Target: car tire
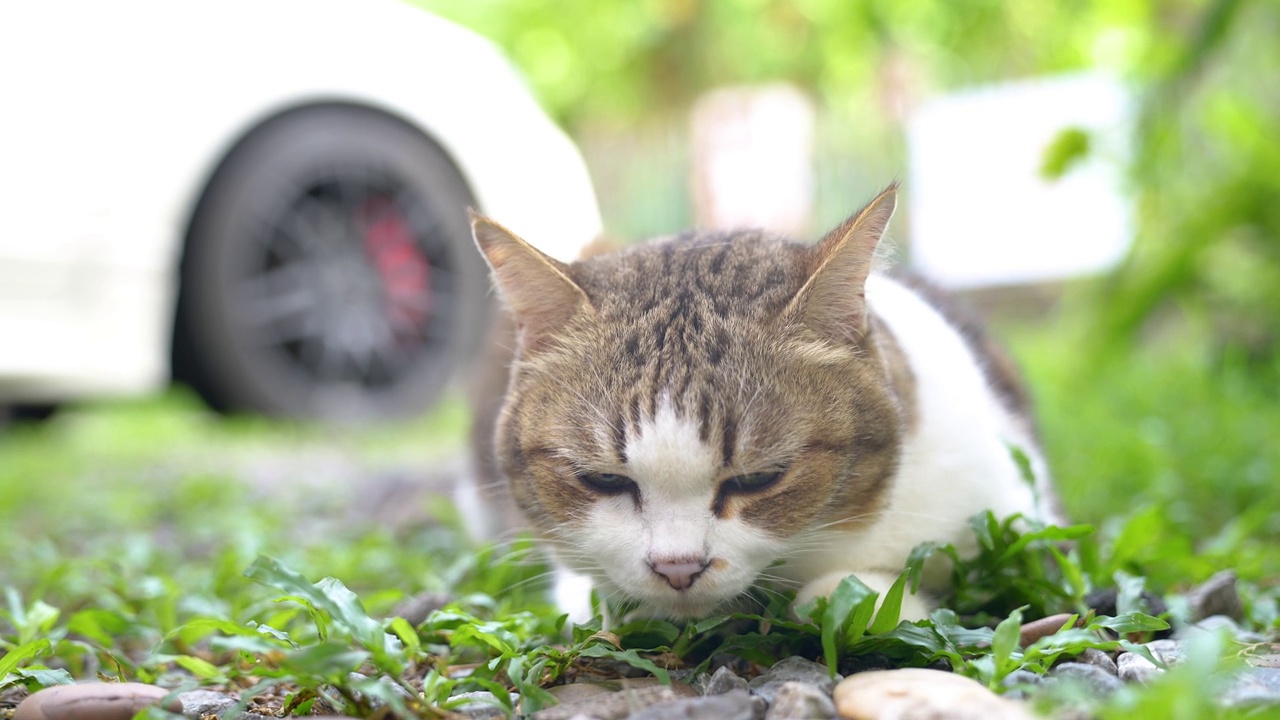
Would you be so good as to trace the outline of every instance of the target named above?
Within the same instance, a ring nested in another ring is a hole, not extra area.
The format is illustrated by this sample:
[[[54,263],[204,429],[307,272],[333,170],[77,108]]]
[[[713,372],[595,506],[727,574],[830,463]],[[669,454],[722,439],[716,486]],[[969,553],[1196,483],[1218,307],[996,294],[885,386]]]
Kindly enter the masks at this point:
[[[490,314],[487,272],[472,242],[465,208],[475,203],[467,185],[446,153],[419,130],[396,118],[361,106],[325,105],[286,112],[258,126],[232,149],[210,180],[193,213],[181,264],[174,338],[174,373],[218,410],[345,422],[402,418],[420,414],[434,402],[463,359],[474,353]]]

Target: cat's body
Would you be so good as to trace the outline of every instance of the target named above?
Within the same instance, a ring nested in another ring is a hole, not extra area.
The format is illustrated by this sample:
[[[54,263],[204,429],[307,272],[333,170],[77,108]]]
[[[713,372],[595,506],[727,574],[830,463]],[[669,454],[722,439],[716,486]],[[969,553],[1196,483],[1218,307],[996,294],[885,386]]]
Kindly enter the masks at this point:
[[[647,614],[691,618],[723,607],[763,578],[799,588],[800,600],[829,592],[849,573],[882,592],[894,580],[914,546],[928,540],[966,544],[968,517],[983,510],[1046,517],[1047,484],[1032,491],[1011,455],[1011,445],[1025,452],[1042,479],[1046,476],[1017,379],[1002,355],[970,328],[959,328],[907,286],[871,271],[873,254],[894,207],[891,188],[814,247],[755,232],[692,233],[565,266],[542,255],[494,223],[477,217],[474,230],[519,328],[515,359],[491,444],[481,415],[480,480],[503,478],[521,511],[564,569],[588,578],[603,597],[636,601]],[[564,596],[571,583],[562,584],[560,600],[581,615],[587,599]],[[923,599],[907,598],[903,615],[919,617],[927,612]]]

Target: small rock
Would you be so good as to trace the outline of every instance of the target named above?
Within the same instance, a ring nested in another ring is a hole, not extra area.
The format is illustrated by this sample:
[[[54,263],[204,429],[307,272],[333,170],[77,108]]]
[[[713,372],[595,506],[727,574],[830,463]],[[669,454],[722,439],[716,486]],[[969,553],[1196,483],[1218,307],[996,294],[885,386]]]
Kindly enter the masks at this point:
[[[1055,634],[1065,626],[1072,618],[1072,614],[1056,614],[1022,624],[1020,631],[1020,643],[1023,648],[1030,646],[1036,641],[1044,637]]]
[[[750,681],[748,685],[751,693],[763,698],[767,703],[772,703],[779,688],[786,682],[800,682],[815,686],[824,693],[830,694],[839,676],[833,681],[826,666],[799,656],[791,656],[777,663],[773,667]]]
[[[12,716],[13,720],[128,720],[144,708],[157,705],[170,691],[156,686],[139,683],[85,683],[45,688],[29,696],[20,703]],[[166,709],[174,713],[182,711],[182,703],[176,698],[165,705]]]
[[[1184,659],[1185,654],[1181,645],[1178,641],[1170,639],[1153,640],[1144,645],[1153,655],[1159,661],[1167,665],[1176,665]]]
[[[1201,620],[1213,615],[1224,615],[1238,621],[1244,618],[1244,608],[1238,592],[1236,574],[1231,570],[1224,570],[1215,574],[1187,594],[1191,620]]]
[[[650,685],[618,691],[598,693],[570,702],[562,702],[556,706],[540,710],[532,714],[533,720],[569,720],[580,713],[600,720],[621,720],[632,714],[650,706],[679,699],[676,693],[670,686],[658,685]]]
[[[183,714],[188,717],[200,718],[206,715],[218,715],[237,703],[235,699],[223,693],[206,690],[195,690],[178,694],[178,699],[181,704]]]
[[[1088,664],[1077,662],[1065,662],[1054,666],[1050,676],[1064,680],[1074,680],[1085,683],[1101,693],[1109,693],[1121,688],[1125,685],[1120,679],[1101,668]]]
[[[1271,705],[1280,704],[1280,668],[1260,667],[1251,667],[1240,673],[1222,697],[1222,703],[1228,706]]]
[[[1119,655],[1117,659],[1118,675],[1122,681],[1144,683],[1165,672],[1143,656],[1133,653],[1126,652]]]
[[[836,718],[836,708],[830,696],[813,685],[794,681],[786,681],[779,686],[765,715],[765,720],[826,720]]]
[[[735,689],[748,690],[748,682],[726,667],[722,666],[709,676],[702,690],[701,695],[720,695]]]
[[[1213,615],[1181,628],[1173,635],[1176,640],[1184,640],[1203,634],[1217,634],[1225,631],[1234,639],[1243,644],[1255,644],[1265,642],[1265,637],[1261,634],[1243,629],[1236,621],[1225,615]]]
[[[1076,659],[1077,662],[1093,666],[1103,670],[1113,676],[1118,675],[1118,668],[1116,663],[1109,654],[1101,650],[1094,648],[1086,648]]]
[[[1263,654],[1251,655],[1246,657],[1246,661],[1254,667],[1272,669],[1280,669],[1280,652],[1277,652],[1280,648],[1273,647],[1272,652]]]
[[[722,694],[680,699],[652,705],[627,716],[627,720],[756,720],[756,707],[751,696],[745,690],[735,689]]]
[[[834,693],[839,716],[847,720],[890,720],[908,718],[915,720],[1029,720],[1035,716],[1018,702],[999,697],[978,682],[946,671],[908,668],[904,669],[858,673],[838,683]]]
[[[1026,699],[1027,695],[1025,688],[1043,685],[1045,681],[1043,676],[1026,670],[1016,670],[1004,677],[1001,683],[1003,687],[1008,688],[1002,696],[1009,699],[1018,700]]]

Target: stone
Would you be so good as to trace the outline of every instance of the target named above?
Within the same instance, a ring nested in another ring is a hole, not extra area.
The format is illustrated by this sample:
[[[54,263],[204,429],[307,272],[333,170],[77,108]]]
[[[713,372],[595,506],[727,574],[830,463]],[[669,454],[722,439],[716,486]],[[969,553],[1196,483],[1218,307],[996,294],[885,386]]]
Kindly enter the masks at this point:
[[[1258,644],[1265,641],[1265,636],[1259,633],[1243,629],[1236,621],[1225,615],[1211,615],[1189,625],[1180,628],[1174,635],[1174,639],[1185,640],[1204,634],[1217,634],[1225,631],[1235,640],[1243,644]]]
[[[1035,716],[1021,703],[998,696],[976,681],[946,671],[914,668],[892,670],[870,671],[853,675],[840,682],[835,688],[834,699],[840,718],[847,720],[896,720],[908,718],[912,720],[1031,720]]]
[[[1072,614],[1056,614],[1025,623],[1020,628],[1020,646],[1025,648],[1042,638],[1055,634],[1065,626],[1072,618]]]
[[[182,712],[186,717],[200,718],[206,715],[218,715],[236,704],[236,699],[223,693],[206,690],[195,690],[179,694],[178,699],[181,704]]]
[[[646,685],[622,690],[597,692],[584,697],[580,695],[569,702],[562,701],[558,705],[540,710],[532,714],[533,720],[569,720],[580,713],[601,720],[621,720],[652,705],[669,702],[680,698],[671,686],[659,685]]]
[[[1138,654],[1126,652],[1121,654],[1117,659],[1118,675],[1121,680],[1128,682],[1146,683],[1165,671]]]
[[[820,689],[823,693],[830,694],[836,682],[841,676],[837,675],[835,680],[832,679],[826,666],[799,656],[791,656],[780,661],[771,668],[750,681],[748,686],[751,693],[763,698],[767,703],[772,703],[779,688],[786,682],[798,682],[810,684]]]
[[[1237,621],[1244,618],[1244,607],[1238,592],[1237,578],[1233,570],[1224,570],[1215,574],[1186,594],[1192,621],[1197,621],[1215,615],[1223,615]]]
[[[140,683],[84,683],[45,688],[29,696],[18,705],[12,716],[13,720],[128,720],[144,708],[157,705],[171,692],[163,688]],[[181,712],[184,706],[175,698],[164,705],[165,709],[175,713]]]
[[[1185,653],[1181,645],[1178,641],[1170,639],[1161,639],[1146,643],[1145,646],[1157,660],[1167,665],[1176,665],[1184,659]]]
[[[746,690],[734,689],[725,693],[691,698],[684,698],[652,705],[630,715],[627,720],[755,720],[757,716],[757,707]]]
[[[1280,668],[1264,667],[1250,667],[1238,674],[1221,698],[1223,704],[1231,707],[1261,705],[1280,705]]]
[[[1002,686],[1006,688],[1003,697],[1015,700],[1022,700],[1028,697],[1027,689],[1044,685],[1045,681],[1044,677],[1036,673],[1024,670],[1015,670],[1007,675],[1001,682]]]
[[[1272,646],[1271,651],[1247,656],[1246,661],[1254,667],[1280,669],[1280,646]]]
[[[1094,666],[1105,671],[1112,676],[1118,675],[1118,668],[1116,663],[1109,654],[1101,650],[1094,648],[1087,648],[1076,658],[1076,662]]]
[[[735,689],[748,690],[748,682],[726,667],[722,666],[710,675],[703,686],[701,694],[706,695],[720,695]]]
[[[1067,681],[1076,681],[1087,685],[1100,693],[1110,693],[1123,687],[1124,683],[1116,676],[1101,668],[1089,664],[1077,662],[1065,662],[1059,664],[1052,669],[1050,676]]]
[[[838,717],[834,703],[829,695],[813,685],[795,681],[785,681],[777,689],[765,715],[765,720],[826,720]]]

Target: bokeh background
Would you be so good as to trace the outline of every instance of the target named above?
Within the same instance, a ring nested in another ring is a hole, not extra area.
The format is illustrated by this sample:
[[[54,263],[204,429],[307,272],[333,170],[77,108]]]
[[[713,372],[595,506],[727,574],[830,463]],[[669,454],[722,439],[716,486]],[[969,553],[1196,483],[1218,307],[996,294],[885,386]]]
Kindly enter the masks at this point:
[[[1035,182],[1053,188],[1095,162],[1109,165],[1127,244],[1120,259],[1090,272],[964,286],[964,295],[989,316],[1027,371],[1059,492],[1072,519],[1111,528],[1116,559],[1167,585],[1195,582],[1227,564],[1252,580],[1274,585],[1280,569],[1280,404],[1280,26],[1280,5],[1272,0],[1069,0],[1037,2],[982,0],[411,0],[490,39],[517,64],[539,101],[579,145],[590,169],[608,234],[628,243],[700,222],[698,110],[720,94],[782,88],[810,113],[801,171],[806,187],[798,230],[814,238],[893,179],[904,180],[903,207],[892,227],[900,263],[918,262],[920,179],[912,170],[911,128],[921,112],[943,99],[1073,76],[1106,77],[1126,98],[1121,152],[1093,130],[1065,124],[1037,150]],[[146,567],[169,533],[187,533],[203,555],[228,550],[221,570],[231,583],[257,551],[321,556],[303,567],[383,588],[395,563],[417,573],[416,559],[386,554],[379,565],[358,554],[360,544],[384,532],[388,547],[413,548],[415,541],[394,535],[399,519],[426,506],[405,494],[426,485],[441,488],[462,471],[468,415],[459,391],[428,419],[363,430],[216,416],[182,388],[158,398],[72,404],[44,423],[0,429],[0,538],[13,554],[1,569],[39,591],[74,575],[66,558],[92,549]],[[997,176],[964,187],[979,218],[1016,218],[1033,250],[1058,221],[1024,213]],[[319,519],[347,528],[336,536],[329,524],[285,540],[263,529]],[[1067,205],[1056,210],[1087,228],[1097,207]],[[346,512],[330,517],[309,503],[320,497],[336,498]],[[957,242],[981,243],[981,227],[957,228]],[[121,528],[137,529],[151,539],[117,538]],[[262,487],[291,490],[261,500]]]
[[[1262,0],[1094,0],[1027,2],[924,0],[658,0],[618,3],[589,0],[414,0],[422,6],[476,30],[502,46],[526,74],[541,101],[578,141],[592,170],[608,230],[627,239],[668,232],[696,219],[690,170],[695,152],[691,119],[699,102],[720,88],[787,83],[811,100],[814,110],[814,225],[833,223],[890,178],[907,176],[909,122],[922,105],[948,93],[1085,71],[1116,77],[1132,98],[1120,191],[1131,212],[1132,247],[1113,269],[1082,277],[974,295],[1013,344],[1034,383],[1042,426],[1068,511],[1077,519],[1098,522],[1149,507],[1181,536],[1143,538],[1139,544],[1185,543],[1190,554],[1220,544],[1280,540],[1280,364],[1280,89],[1280,5]],[[1065,133],[1043,150],[1046,181],[1100,150],[1087,134]],[[911,255],[911,228],[900,213],[895,237]],[[1017,212],[995,194],[983,211],[989,213]],[[1026,225],[1027,243],[1036,242],[1033,218]]]

